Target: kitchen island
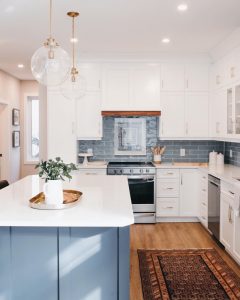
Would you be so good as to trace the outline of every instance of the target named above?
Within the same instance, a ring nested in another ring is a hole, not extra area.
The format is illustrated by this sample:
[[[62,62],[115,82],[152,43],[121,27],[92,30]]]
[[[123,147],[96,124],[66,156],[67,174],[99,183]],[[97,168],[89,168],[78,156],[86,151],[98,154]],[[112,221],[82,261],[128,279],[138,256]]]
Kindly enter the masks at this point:
[[[58,299],[65,300],[111,300],[118,299],[127,300],[129,296],[129,227],[134,221],[127,179],[123,176],[109,176],[79,175],[75,174],[70,183],[64,181],[64,188],[80,190],[84,194],[78,205],[68,209],[56,211],[48,210],[37,210],[29,207],[29,199],[42,191],[43,181],[36,176],[29,176],[0,191],[0,300],[54,300]]]

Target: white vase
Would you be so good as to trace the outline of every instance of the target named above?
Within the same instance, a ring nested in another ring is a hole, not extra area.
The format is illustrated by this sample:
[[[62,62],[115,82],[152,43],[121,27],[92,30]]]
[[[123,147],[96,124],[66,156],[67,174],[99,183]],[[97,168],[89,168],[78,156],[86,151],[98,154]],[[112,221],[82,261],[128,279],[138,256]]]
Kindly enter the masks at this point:
[[[63,193],[62,180],[48,180],[48,182],[44,184],[43,188],[43,192],[45,196],[45,203],[51,205],[55,205],[62,204],[63,202]]]

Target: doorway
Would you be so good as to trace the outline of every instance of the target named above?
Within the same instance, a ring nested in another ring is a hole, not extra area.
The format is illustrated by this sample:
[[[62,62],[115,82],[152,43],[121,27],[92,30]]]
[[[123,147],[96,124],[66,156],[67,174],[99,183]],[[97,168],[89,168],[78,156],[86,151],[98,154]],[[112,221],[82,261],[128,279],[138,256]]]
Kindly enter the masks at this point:
[[[4,103],[0,103],[0,180],[4,179],[9,180],[10,176],[10,168],[9,164],[10,160],[10,145],[11,141],[9,138],[9,128],[8,123],[9,125],[8,105]]]

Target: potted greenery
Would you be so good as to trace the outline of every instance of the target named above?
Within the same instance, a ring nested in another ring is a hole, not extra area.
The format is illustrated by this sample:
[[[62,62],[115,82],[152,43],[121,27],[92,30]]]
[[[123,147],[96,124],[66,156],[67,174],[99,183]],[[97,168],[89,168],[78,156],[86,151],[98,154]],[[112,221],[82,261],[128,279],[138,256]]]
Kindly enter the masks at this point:
[[[43,191],[45,195],[45,200],[46,204],[59,204],[63,203],[63,192],[62,181],[66,178],[70,180],[72,178],[71,173],[71,171],[76,170],[77,170],[77,166],[76,165],[72,163],[68,164],[65,164],[61,158],[57,156],[56,160],[50,159],[47,161],[42,161],[38,164],[37,164],[35,168],[40,170],[39,171],[39,177],[45,179],[45,183],[43,187]]]

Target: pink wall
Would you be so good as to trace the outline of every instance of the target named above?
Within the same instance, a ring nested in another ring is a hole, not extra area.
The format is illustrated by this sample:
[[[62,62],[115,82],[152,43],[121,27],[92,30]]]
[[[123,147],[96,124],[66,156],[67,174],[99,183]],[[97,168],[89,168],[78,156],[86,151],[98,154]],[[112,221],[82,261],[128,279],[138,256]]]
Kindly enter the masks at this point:
[[[15,108],[20,109],[20,81],[12,76],[0,70],[0,87],[1,85],[0,94],[0,103],[5,103],[3,108],[3,104],[1,104],[2,107],[0,117],[0,125],[2,130],[0,132],[0,148],[3,153],[2,166],[2,177],[10,182],[13,182],[19,179],[20,175],[20,148],[12,148],[12,130],[20,130],[20,126],[12,126],[12,109]]]

